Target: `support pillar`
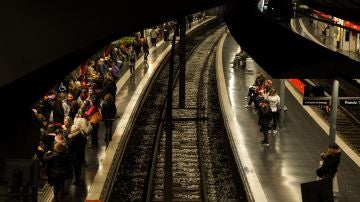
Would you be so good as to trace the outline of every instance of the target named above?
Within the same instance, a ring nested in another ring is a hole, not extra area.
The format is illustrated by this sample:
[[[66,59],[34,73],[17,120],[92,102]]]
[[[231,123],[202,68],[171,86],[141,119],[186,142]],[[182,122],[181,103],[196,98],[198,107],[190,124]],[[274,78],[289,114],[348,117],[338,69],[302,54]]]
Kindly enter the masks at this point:
[[[186,67],[186,52],[185,48],[186,42],[186,22],[185,17],[183,17],[178,20],[178,24],[180,24],[180,42],[179,55],[180,63],[179,61],[180,66],[179,79],[179,108],[184,109],[185,107],[185,89],[186,81],[185,83]]]
[[[330,123],[329,140],[329,145],[333,143],[335,143],[336,131],[336,124],[337,114],[338,100],[339,82],[339,81],[335,79],[333,82],[333,87],[331,101],[331,110]]]
[[[172,187],[173,183],[172,172],[172,132],[173,128],[172,121],[172,111],[173,97],[174,67],[175,47],[176,35],[177,31],[179,28],[179,23],[177,23],[175,32],[174,33],[172,41],[172,46],[170,60],[169,77],[168,82],[167,99],[166,104],[167,102],[166,115],[166,129],[165,152],[165,161],[164,194],[164,201],[169,201],[171,202],[173,197],[172,194]]]
[[[285,102],[285,79],[280,79],[280,105],[281,107],[279,115],[280,121],[280,127],[281,129],[284,128],[284,118],[285,112],[284,114]]]

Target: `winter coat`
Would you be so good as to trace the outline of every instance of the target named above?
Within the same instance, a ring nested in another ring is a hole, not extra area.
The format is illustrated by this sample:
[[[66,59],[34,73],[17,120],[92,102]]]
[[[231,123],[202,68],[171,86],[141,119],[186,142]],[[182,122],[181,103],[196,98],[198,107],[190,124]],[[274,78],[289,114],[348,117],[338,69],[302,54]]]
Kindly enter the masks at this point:
[[[115,97],[117,88],[116,85],[115,81],[111,79],[105,79],[104,82],[103,86],[104,85],[103,95],[105,95],[109,93],[110,94],[114,97]]]
[[[101,111],[101,113],[103,117],[103,119],[113,119],[115,117],[117,110],[115,104],[115,102],[111,100],[104,100],[102,104]]]
[[[267,99],[269,102],[270,107],[272,112],[276,112],[278,111],[278,107],[276,107],[280,105],[280,97],[276,94],[277,95],[269,96],[268,95]]]
[[[322,160],[323,158],[323,163],[322,167],[324,175],[330,174],[334,174],[337,172],[337,168],[340,162],[341,150],[339,149],[333,149],[329,148],[327,152],[324,156],[321,156]]]
[[[263,125],[269,125],[271,123],[272,119],[272,115],[270,106],[266,105],[267,106],[261,106],[259,110],[259,116],[260,124]]]
[[[71,164],[70,166],[68,154],[65,152],[49,152],[44,154],[44,160],[50,163],[51,166],[49,175],[51,176],[49,177],[56,179],[63,178],[67,179],[71,177],[72,173]]]
[[[86,138],[82,133],[81,131],[77,131],[75,132],[70,134],[69,137],[68,146],[68,150],[70,157],[71,160],[73,164],[82,163],[82,155],[84,152],[86,145]]]

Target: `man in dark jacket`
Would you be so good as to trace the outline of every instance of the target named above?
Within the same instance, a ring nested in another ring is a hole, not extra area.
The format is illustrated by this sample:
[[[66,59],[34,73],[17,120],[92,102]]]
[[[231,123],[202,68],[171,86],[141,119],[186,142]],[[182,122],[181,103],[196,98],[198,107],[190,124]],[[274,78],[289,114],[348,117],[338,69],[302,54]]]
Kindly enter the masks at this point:
[[[321,167],[317,170],[317,175],[321,178],[333,178],[335,175],[337,171],[337,168],[340,162],[341,150],[337,144],[334,143],[329,146],[327,151],[326,152],[321,154],[321,158],[323,159],[323,163]]]
[[[104,97],[106,94],[110,94],[114,97],[115,97],[117,89],[116,84],[116,83],[113,78],[112,74],[109,72],[110,73],[106,73],[103,85],[104,86],[103,93]]]
[[[117,111],[116,107],[115,102],[111,94],[106,94],[104,98],[104,100],[101,107],[101,112],[105,125],[105,141],[107,145],[111,140],[112,138],[112,127],[115,116]]]
[[[50,177],[49,179],[52,185],[54,185],[54,197],[55,201],[62,201],[64,196],[65,184],[65,180],[71,177],[71,167],[69,163],[69,158],[67,153],[66,152],[66,147],[61,143],[56,143],[54,146],[54,151],[48,151],[44,156],[44,160],[50,162],[51,162],[52,168],[51,166]]]
[[[265,139],[261,141],[261,144],[264,145],[268,146],[269,145],[268,138],[268,131],[271,127],[272,121],[272,114],[271,109],[269,105],[268,101],[264,100],[259,106],[259,117],[260,131],[263,132],[264,138]]]
[[[72,125],[71,127],[71,131],[69,135],[68,148],[69,154],[74,171],[75,177],[75,181],[72,183],[75,185],[80,185],[81,170],[83,162],[85,162],[85,156],[86,142],[86,138],[77,125]]]

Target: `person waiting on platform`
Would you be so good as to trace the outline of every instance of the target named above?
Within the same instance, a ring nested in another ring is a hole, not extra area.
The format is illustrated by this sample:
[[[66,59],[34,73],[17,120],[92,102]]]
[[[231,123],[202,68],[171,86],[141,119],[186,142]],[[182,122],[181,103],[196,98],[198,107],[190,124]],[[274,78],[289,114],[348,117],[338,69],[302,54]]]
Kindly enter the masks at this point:
[[[134,74],[135,70],[135,64],[137,59],[137,55],[136,55],[135,51],[132,46],[130,46],[128,55],[129,59],[128,63],[130,68],[130,71],[131,75]]]
[[[80,180],[81,174],[82,169],[81,169],[85,160],[85,150],[87,141],[86,136],[82,133],[81,128],[77,125],[72,125],[70,131],[70,133],[68,137],[68,153],[71,161],[70,161],[73,167],[74,175],[74,180],[73,184],[76,185],[80,185]]]
[[[316,173],[318,177],[323,178],[333,178],[335,175],[337,171],[338,166],[340,163],[341,150],[339,146],[335,143],[331,144],[330,144],[326,152],[322,153],[321,153],[320,157],[322,158],[323,162],[321,167],[316,170]]]
[[[145,37],[142,39],[142,43],[144,55],[144,62],[147,63],[147,58],[149,54],[149,45],[146,37]]]
[[[242,48],[241,51],[235,55],[234,62],[234,66],[245,68],[246,64],[246,61],[249,56],[247,54]]]
[[[85,111],[85,115],[92,126],[91,137],[91,147],[89,148],[97,148],[98,146],[98,134],[99,124],[102,118],[100,112],[98,108],[99,104],[99,103],[98,99],[91,99],[90,102],[90,107]]]
[[[259,104],[259,116],[260,132],[263,132],[264,139],[261,142],[262,145],[269,145],[268,138],[268,131],[272,126],[272,114],[271,109],[267,100],[265,100]]]
[[[156,46],[157,42],[157,40],[159,32],[157,29],[158,28],[153,28],[150,32],[150,37],[152,46]]]
[[[44,160],[48,162],[51,162],[51,166],[49,178],[49,183],[54,186],[54,201],[63,201],[65,192],[65,180],[71,178],[72,176],[72,169],[69,156],[66,151],[66,147],[61,143],[55,143],[53,149],[53,151],[49,151],[44,154]]]
[[[104,98],[104,100],[101,105],[101,114],[102,114],[105,125],[105,142],[107,146],[112,139],[112,130],[113,122],[115,118],[117,110],[116,107],[114,97],[110,94],[106,94]]]
[[[277,126],[277,122],[279,115],[279,111],[278,111],[280,107],[280,98],[278,94],[277,93],[276,89],[272,88],[269,93],[269,95],[266,99],[270,102],[269,103],[272,113],[272,118],[273,124],[271,130],[272,128],[272,133],[275,134],[278,132],[276,130]]]

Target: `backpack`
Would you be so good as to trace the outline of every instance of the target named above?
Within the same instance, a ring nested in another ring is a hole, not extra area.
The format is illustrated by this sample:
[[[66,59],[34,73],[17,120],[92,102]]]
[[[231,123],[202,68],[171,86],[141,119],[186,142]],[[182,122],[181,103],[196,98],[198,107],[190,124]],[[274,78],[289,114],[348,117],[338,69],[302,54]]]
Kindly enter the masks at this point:
[[[120,69],[118,67],[114,65],[111,70],[112,75],[117,78],[120,76]]]

